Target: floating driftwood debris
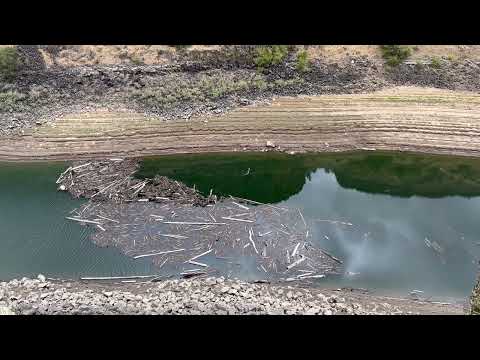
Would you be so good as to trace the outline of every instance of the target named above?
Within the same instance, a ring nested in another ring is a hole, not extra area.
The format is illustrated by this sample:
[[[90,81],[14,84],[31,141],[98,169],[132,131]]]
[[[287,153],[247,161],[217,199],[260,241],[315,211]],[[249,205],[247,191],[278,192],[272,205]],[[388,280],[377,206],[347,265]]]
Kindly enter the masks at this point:
[[[90,236],[98,246],[114,246],[135,259],[149,258],[158,268],[166,267],[169,272],[181,275],[193,265],[198,267],[218,269],[222,272],[241,276],[243,272],[251,273],[252,267],[258,270],[255,276],[271,280],[280,278],[286,270],[297,280],[315,280],[323,277],[317,276],[337,272],[341,260],[306,241],[306,229],[297,209],[289,209],[279,212],[270,207],[261,205],[251,207],[248,216],[252,223],[232,221],[222,223],[209,221],[210,215],[217,219],[233,218],[238,208],[229,200],[223,200],[208,208],[186,205],[150,203],[142,204],[129,202],[112,205],[108,202],[101,202],[93,206],[78,209],[77,212],[83,214],[81,219],[99,222],[106,231],[97,231]],[[209,255],[208,261],[200,260]],[[106,219],[116,219],[117,223]]]
[[[287,272],[289,281],[308,281],[322,278],[327,274],[339,272],[339,265],[342,261],[307,241],[311,230],[300,209],[290,209],[237,197],[219,198],[211,192],[207,197],[175,180],[157,176],[152,179],[136,179],[134,173],[138,167],[136,160],[119,160],[113,161],[93,161],[82,164],[75,164],[61,174],[58,181],[76,197],[90,198],[89,202],[74,210],[67,219],[99,227],[91,236],[94,243],[103,247],[116,247],[125,254],[136,259],[148,258],[163,273],[154,276],[158,277],[168,273],[183,277],[200,276],[214,272],[219,272],[233,276],[249,275],[257,279],[269,280],[282,279]]]
[[[136,201],[150,201],[157,202],[174,201],[178,204],[189,204],[203,206],[217,202],[217,198],[214,194],[207,197],[202,195],[196,190],[189,187],[182,183],[163,176],[157,176],[152,179],[138,179],[133,176],[138,169],[138,161],[134,159],[123,160],[119,158],[101,161],[93,161],[83,164],[77,163],[65,170],[59,177],[56,182],[77,198],[85,198],[100,201],[110,200],[115,202]]]

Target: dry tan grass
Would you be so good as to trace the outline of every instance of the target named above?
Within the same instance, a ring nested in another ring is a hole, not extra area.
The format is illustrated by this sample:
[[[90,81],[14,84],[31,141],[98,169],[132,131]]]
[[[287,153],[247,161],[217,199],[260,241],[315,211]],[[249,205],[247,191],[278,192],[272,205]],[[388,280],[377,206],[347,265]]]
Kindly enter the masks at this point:
[[[108,65],[127,64],[137,62],[148,65],[169,63],[171,58],[176,52],[175,47],[164,45],[80,45],[61,51],[56,59],[57,63],[66,66],[91,65],[99,64]],[[195,50],[199,51],[207,51],[219,48],[219,46],[194,45],[186,50],[189,51]],[[44,56],[48,65],[53,62],[50,56],[44,52]]]
[[[320,58],[332,62],[341,62],[345,60],[350,56],[366,56],[371,59],[383,63],[381,52],[378,45],[316,45],[309,47],[308,52],[312,58]],[[476,60],[480,59],[480,45],[409,45],[412,49],[412,54],[410,59],[415,60],[425,60],[432,57],[449,58],[452,60],[458,60],[469,59]]]
[[[91,65],[99,64],[103,65],[126,64],[137,62],[149,65],[169,63],[176,52],[175,47],[164,45],[77,45],[61,51],[55,59],[58,65],[68,66]],[[318,58],[332,63],[345,61],[351,56],[365,56],[378,63],[383,64],[381,52],[378,45],[310,45],[307,50],[311,58]],[[451,60],[462,60],[467,59],[480,60],[480,45],[409,45],[413,48],[411,60],[426,60],[433,57],[447,58]],[[220,49],[221,45],[192,45],[186,51],[210,51]],[[51,67],[54,63],[52,56],[44,50],[40,50],[47,65]],[[0,47],[6,47],[14,45],[0,45]]]

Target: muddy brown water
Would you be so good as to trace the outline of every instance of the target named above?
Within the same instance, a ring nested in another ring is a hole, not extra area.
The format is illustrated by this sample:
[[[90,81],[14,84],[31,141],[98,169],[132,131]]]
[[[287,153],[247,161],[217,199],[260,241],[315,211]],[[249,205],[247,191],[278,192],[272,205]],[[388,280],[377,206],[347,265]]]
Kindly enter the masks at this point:
[[[343,260],[346,273],[317,280],[319,286],[365,288],[384,293],[407,294],[414,290],[423,296],[465,297],[471,292],[477,272],[480,253],[479,225],[477,219],[480,208],[480,160],[471,158],[371,152],[349,154],[298,155],[272,154],[228,154],[168,156],[145,159],[137,176],[148,177],[157,174],[169,176],[207,193],[211,190],[222,195],[231,195],[291,208],[299,208],[312,229],[314,244]],[[94,229],[65,219],[71,210],[81,205],[81,201],[71,199],[68,194],[56,191],[55,180],[67,165],[58,163],[28,164],[1,164],[0,169],[0,278],[4,280],[43,273],[49,277],[77,278],[83,276],[119,276],[158,273],[149,259],[134,259],[123,254],[114,247],[103,248],[95,246],[89,238]]]

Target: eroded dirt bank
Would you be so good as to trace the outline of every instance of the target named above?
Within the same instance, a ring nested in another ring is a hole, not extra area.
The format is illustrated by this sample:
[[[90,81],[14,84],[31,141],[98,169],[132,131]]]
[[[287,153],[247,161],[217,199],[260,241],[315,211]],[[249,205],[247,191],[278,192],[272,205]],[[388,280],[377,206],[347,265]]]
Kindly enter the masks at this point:
[[[411,87],[399,87],[367,94],[329,95],[278,98],[266,105],[250,105],[222,114],[166,121],[130,111],[113,112],[106,109],[82,114],[65,115],[52,122],[28,131],[22,136],[0,137],[0,160],[54,160],[104,158],[109,156],[132,157],[160,154],[241,151],[329,152],[359,150],[390,150],[475,156],[480,155],[480,95],[475,93]]]

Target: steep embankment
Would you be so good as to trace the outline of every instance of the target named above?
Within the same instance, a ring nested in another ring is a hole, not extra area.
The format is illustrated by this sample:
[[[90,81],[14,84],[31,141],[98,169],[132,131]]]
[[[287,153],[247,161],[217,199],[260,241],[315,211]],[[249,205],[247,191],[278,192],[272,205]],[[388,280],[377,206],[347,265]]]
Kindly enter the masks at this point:
[[[391,150],[478,156],[480,152],[480,95],[475,93],[410,87],[400,87],[367,94],[328,95],[276,98],[271,104],[241,107],[221,115],[167,121],[131,112],[98,111],[64,116],[52,122],[28,131],[22,136],[13,136],[0,138],[0,160],[31,160],[92,158],[110,156],[123,156],[128,157],[158,154],[234,151],[275,150],[291,152],[320,151],[347,151],[361,149]]]

